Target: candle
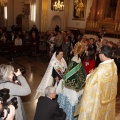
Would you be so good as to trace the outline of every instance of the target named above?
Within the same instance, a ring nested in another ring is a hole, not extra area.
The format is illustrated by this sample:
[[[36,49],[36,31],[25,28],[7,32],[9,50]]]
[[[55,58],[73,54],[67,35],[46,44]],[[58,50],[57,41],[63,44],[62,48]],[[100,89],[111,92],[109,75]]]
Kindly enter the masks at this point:
[[[117,22],[115,25],[115,32],[117,28]]]

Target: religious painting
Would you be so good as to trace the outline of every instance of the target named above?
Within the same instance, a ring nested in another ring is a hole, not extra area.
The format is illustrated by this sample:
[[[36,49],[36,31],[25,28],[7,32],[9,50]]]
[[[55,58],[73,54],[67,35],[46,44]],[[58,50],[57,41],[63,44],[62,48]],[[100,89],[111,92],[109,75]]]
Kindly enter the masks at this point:
[[[86,10],[87,0],[73,0],[73,20],[85,20],[85,16]]]

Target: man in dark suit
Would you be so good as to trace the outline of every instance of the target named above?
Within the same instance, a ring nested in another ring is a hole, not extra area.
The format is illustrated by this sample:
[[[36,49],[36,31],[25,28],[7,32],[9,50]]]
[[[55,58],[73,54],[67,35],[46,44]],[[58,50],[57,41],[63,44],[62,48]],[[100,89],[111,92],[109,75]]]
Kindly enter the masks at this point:
[[[39,97],[36,110],[34,118],[34,120],[65,120],[66,116],[66,115],[60,107],[59,109],[59,106],[57,102],[52,99],[55,99],[56,95],[56,89],[54,87],[50,86],[48,86],[45,90],[45,97],[41,96],[42,97]]]

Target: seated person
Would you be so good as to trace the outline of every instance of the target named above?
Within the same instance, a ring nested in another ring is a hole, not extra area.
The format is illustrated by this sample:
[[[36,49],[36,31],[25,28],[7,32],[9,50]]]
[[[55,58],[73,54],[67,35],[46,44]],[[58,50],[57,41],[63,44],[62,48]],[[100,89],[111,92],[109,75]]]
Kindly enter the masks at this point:
[[[6,37],[5,32],[3,32],[1,37],[0,38],[0,42],[5,43],[6,43],[7,39],[7,35]]]
[[[14,42],[15,47],[16,46],[21,46],[22,44],[22,40],[19,36],[18,34]]]
[[[65,120],[66,116],[66,115],[60,107],[59,109],[59,106],[57,102],[53,100],[56,96],[56,91],[55,87],[49,86],[45,88],[45,97],[41,96],[42,97],[39,97],[36,109],[35,116],[34,115],[34,120]]]
[[[30,38],[29,33],[26,33],[24,37],[23,38],[23,44],[30,44]]]

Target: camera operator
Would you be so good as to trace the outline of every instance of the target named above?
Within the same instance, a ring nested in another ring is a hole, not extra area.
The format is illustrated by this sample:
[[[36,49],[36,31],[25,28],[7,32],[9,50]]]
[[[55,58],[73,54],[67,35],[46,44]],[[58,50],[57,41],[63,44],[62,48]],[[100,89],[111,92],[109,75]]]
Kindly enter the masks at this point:
[[[9,65],[2,64],[1,66],[0,64],[0,89],[6,88],[10,90],[10,96],[9,100],[10,99],[14,97],[16,97],[18,102],[18,106],[16,110],[15,119],[16,120],[25,120],[26,118],[25,113],[22,102],[20,96],[25,96],[31,93],[30,87],[29,86],[26,80],[22,75],[20,69],[17,70],[17,72],[14,72],[14,70],[13,66]],[[14,73],[17,77],[17,79],[20,83],[20,85],[18,84],[15,83],[17,82],[13,82],[13,79]]]
[[[8,107],[10,110],[9,114],[8,114],[6,109],[4,109],[4,117],[0,118],[0,120],[14,120],[15,112],[15,107],[13,105],[9,105]],[[2,104],[0,102],[0,111],[3,111],[1,110],[2,108]]]

